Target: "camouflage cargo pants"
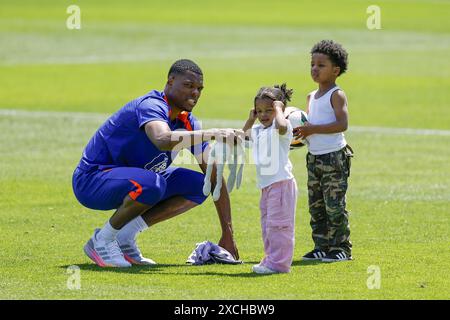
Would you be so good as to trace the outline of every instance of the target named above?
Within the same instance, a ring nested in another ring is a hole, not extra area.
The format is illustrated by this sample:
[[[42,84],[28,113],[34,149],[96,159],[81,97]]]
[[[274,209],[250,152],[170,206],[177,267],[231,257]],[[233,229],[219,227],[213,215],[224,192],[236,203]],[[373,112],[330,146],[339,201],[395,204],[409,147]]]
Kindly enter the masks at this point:
[[[350,174],[350,160],[352,153],[346,148],[338,151],[322,155],[315,156],[307,152],[308,187],[309,207],[311,218],[310,224],[312,229],[312,237],[315,244],[315,248],[326,251],[341,250],[350,255],[352,246],[350,239],[349,213],[346,209],[346,201],[345,197],[348,185],[347,181]]]

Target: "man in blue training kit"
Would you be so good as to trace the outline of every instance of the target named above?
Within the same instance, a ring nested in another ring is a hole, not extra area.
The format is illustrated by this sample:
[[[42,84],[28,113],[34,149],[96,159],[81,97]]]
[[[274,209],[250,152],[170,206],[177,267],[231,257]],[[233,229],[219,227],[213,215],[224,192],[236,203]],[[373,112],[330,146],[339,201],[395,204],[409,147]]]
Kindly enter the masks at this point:
[[[201,130],[200,124],[191,112],[199,99],[203,88],[203,74],[198,65],[189,60],[183,59],[175,62],[170,68],[165,88],[162,92],[154,90],[143,96],[131,101],[114,114],[98,129],[85,148],[81,159],[73,175],[73,187],[74,193],[80,203],[89,208],[99,210],[117,209],[102,229],[96,229],[94,234],[84,247],[85,252],[98,266],[129,267],[133,264],[148,265],[156,264],[150,259],[144,258],[136,244],[136,236],[150,226],[178,215],[202,203],[207,198],[202,194],[204,175],[200,172],[169,166],[181,148],[189,148],[197,160],[202,171],[206,172],[209,145],[207,141],[214,139],[233,139],[236,133],[231,129],[219,129]],[[220,198],[215,203],[222,229],[222,234],[219,245],[228,250],[235,258],[239,258],[238,252],[233,236],[230,201],[225,182],[223,183]]]

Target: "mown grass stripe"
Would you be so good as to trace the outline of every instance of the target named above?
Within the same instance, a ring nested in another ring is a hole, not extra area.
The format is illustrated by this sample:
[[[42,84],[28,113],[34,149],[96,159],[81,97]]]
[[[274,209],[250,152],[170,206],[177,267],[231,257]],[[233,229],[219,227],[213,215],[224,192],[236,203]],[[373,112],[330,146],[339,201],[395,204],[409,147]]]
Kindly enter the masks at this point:
[[[0,109],[0,116],[5,117],[22,117],[42,119],[43,118],[67,118],[79,121],[80,120],[99,122],[106,120],[109,114],[101,113],[66,112],[61,112],[57,111],[53,112],[47,111],[32,111],[8,109]],[[416,135],[425,136],[429,135],[434,136],[450,136],[450,130],[443,130],[420,128],[403,128],[381,127],[359,126],[351,126],[348,131],[360,133],[370,133],[388,135]],[[205,127],[241,127],[245,120],[219,119],[200,119]]]

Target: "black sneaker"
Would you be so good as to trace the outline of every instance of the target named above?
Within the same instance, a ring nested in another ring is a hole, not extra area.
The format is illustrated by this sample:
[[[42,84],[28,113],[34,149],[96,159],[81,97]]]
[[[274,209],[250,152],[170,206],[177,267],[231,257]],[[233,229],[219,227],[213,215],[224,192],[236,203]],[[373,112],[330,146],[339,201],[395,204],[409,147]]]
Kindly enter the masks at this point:
[[[315,249],[305,254],[302,258],[302,260],[306,261],[313,260],[322,260],[327,254],[326,252],[319,249]]]
[[[352,260],[352,256],[350,256],[344,252],[342,251],[336,250],[332,250],[334,251],[330,251],[323,259],[322,257],[322,262],[336,262]]]

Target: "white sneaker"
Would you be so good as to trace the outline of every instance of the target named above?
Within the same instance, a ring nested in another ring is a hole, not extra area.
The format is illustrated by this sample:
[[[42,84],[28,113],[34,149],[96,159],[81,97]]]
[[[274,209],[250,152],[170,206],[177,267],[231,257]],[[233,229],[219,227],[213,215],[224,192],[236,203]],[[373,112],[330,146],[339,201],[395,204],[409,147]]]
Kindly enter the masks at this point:
[[[135,240],[130,240],[126,242],[119,242],[119,246],[123,254],[125,259],[132,264],[139,265],[156,265],[156,262],[151,259],[143,257],[142,253],[141,252],[137,245]]]
[[[278,271],[271,269],[263,265],[257,264],[252,267],[252,271],[255,273],[260,274],[272,274],[279,273]]]
[[[96,263],[99,267],[131,267],[131,264],[127,261],[125,259],[122,253],[116,240],[107,242],[102,239],[98,239],[97,235],[100,229],[96,229],[93,236],[91,238],[84,246],[84,251],[89,258]]]

